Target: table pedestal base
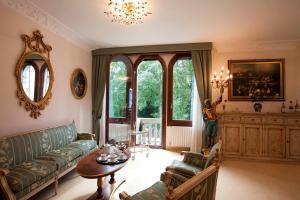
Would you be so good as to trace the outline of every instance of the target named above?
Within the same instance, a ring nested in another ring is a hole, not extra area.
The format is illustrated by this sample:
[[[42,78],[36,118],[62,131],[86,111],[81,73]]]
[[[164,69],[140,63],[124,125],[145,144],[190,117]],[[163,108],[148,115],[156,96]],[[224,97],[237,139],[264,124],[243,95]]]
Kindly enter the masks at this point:
[[[97,181],[98,188],[96,193],[95,193],[90,197],[86,200],[109,200],[114,193],[116,189],[118,189],[119,186],[127,180],[124,178],[114,178],[114,176],[109,176],[107,177],[103,178],[98,178],[98,183]]]

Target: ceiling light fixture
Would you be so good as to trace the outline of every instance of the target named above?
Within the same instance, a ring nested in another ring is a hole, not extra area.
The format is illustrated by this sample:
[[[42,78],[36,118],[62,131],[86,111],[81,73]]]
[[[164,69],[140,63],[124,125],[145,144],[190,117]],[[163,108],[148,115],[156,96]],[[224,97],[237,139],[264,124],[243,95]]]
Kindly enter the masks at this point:
[[[108,7],[109,5],[109,11],[104,12],[107,16],[112,18],[112,22],[117,22],[122,24],[129,25],[141,23],[143,23],[143,18],[151,14],[151,13],[147,11],[148,3],[146,0],[109,0]]]

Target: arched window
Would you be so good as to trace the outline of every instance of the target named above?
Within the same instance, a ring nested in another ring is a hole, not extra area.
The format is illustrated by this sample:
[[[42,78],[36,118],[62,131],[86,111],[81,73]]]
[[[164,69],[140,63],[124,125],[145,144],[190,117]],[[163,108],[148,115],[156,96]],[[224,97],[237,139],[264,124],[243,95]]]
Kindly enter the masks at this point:
[[[177,54],[171,59],[168,69],[168,83],[169,87],[168,94],[168,126],[192,126],[192,114],[193,94],[194,86],[193,88],[194,78],[194,73],[193,66],[190,54]]]
[[[109,67],[107,79],[107,101],[108,99],[107,106],[108,104],[107,111],[107,115],[109,119],[109,123],[122,123],[130,121],[130,115],[132,107],[132,100],[131,77],[132,65],[130,60],[125,56],[118,55],[114,57],[111,61]]]

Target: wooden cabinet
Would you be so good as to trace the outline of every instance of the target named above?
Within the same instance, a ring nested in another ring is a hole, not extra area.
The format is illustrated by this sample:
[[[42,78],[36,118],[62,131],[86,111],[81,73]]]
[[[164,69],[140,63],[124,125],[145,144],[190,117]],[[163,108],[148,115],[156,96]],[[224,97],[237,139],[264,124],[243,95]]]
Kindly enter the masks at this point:
[[[246,156],[252,156],[257,157],[261,155],[262,153],[262,127],[259,125],[250,125],[248,124],[243,126],[243,155]]]
[[[223,142],[222,153],[224,158],[229,157],[267,160],[300,160],[300,115],[294,114],[264,113],[266,114],[258,113],[260,114],[250,113],[226,113],[220,115],[219,123],[221,128],[220,132]]]
[[[289,127],[287,128],[286,141],[286,146],[287,158],[294,159],[300,159],[300,127]]]
[[[285,156],[285,145],[286,141],[285,134],[285,128],[284,126],[272,125],[267,125],[264,129],[264,136],[263,140],[264,148],[263,154],[268,157],[275,158],[284,158]]]
[[[225,143],[224,141],[223,151],[226,155],[230,155],[237,156],[241,155],[241,142],[242,138],[241,131],[241,126],[238,124],[227,124],[223,126],[224,138],[223,136]]]

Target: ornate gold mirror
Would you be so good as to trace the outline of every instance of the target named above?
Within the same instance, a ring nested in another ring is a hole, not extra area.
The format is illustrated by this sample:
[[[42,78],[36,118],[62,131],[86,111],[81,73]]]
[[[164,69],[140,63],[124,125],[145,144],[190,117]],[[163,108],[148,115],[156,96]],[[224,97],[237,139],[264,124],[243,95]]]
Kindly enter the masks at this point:
[[[44,43],[43,40],[43,35],[38,31],[34,31],[32,37],[26,35],[22,35],[22,39],[25,45],[23,52],[17,64],[15,73],[16,75],[18,88],[17,93],[19,100],[20,105],[23,105],[27,111],[30,111],[30,117],[36,118],[41,115],[40,110],[43,110],[48,103],[52,95],[51,91],[54,80],[54,76],[52,67],[50,61],[50,51],[52,50],[51,46]]]

